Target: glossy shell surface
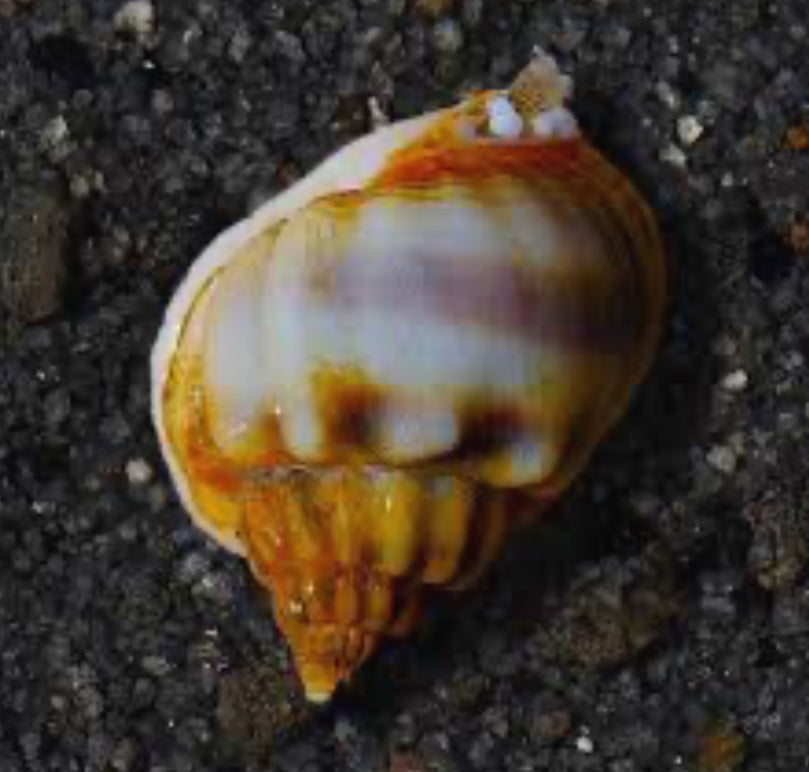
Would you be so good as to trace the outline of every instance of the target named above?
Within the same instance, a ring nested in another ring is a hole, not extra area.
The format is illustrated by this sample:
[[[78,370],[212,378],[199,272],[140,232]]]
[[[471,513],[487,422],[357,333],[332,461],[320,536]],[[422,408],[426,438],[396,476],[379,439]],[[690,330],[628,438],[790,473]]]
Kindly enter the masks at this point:
[[[495,556],[514,525],[536,515],[582,470],[594,448],[625,411],[633,390],[647,371],[658,339],[664,304],[664,262],[654,218],[631,184],[582,137],[566,104],[571,84],[547,57],[539,55],[508,91],[476,93],[454,107],[384,127],[338,152],[296,185],[220,236],[200,257],[172,301],[153,354],[153,411],[164,454],[184,504],[198,525],[228,548],[247,557],[256,576],[273,594],[277,619],[291,647],[308,696],[324,700],[373,650],[380,635],[406,632],[415,621],[425,586],[468,587]]]

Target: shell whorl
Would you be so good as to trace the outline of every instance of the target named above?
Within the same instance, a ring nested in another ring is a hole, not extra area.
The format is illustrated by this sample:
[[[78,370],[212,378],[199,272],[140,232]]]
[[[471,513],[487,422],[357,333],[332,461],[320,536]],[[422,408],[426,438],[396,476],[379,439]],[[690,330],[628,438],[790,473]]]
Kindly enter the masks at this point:
[[[432,585],[455,591],[470,587],[496,556],[506,535],[532,514],[527,502],[516,493],[505,496],[455,476],[419,475],[384,468],[344,469],[313,475],[304,470],[293,470],[254,481],[245,497],[245,534],[251,568],[262,583],[273,588],[275,616],[290,645],[310,699],[321,701],[368,656],[381,636],[406,634],[418,619],[424,590]]]

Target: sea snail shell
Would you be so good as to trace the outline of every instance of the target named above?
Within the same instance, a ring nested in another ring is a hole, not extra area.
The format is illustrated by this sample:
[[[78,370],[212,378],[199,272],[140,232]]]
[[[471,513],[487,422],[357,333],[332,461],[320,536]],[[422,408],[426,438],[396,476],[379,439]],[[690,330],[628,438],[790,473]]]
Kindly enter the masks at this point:
[[[664,258],[655,221],[631,183],[583,138],[566,104],[571,84],[547,55],[540,52],[509,90],[474,93],[456,106],[386,126],[342,149],[305,178],[218,237],[196,261],[169,307],[152,356],[153,414],[165,460],[184,504],[197,524],[225,547],[246,557],[257,579],[272,592],[277,622],[286,636],[309,699],[325,700],[371,653],[380,637],[411,629],[426,585],[455,589],[470,585],[497,554],[506,535],[563,491],[626,408],[633,390],[648,370],[659,336],[664,305]]]

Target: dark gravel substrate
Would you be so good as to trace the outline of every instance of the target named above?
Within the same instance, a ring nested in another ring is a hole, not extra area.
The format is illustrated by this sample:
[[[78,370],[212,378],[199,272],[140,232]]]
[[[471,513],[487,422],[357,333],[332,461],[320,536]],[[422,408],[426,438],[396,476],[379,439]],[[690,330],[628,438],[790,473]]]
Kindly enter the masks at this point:
[[[154,772],[257,770],[426,770],[797,771],[809,768],[809,618],[807,456],[809,437],[809,21],[806,0],[670,0],[646,4],[624,0],[459,0],[450,14],[433,21],[399,0],[156,0],[154,14],[120,16],[117,0],[0,0],[0,514],[0,770]],[[167,300],[191,260],[213,235],[369,125],[368,97],[396,118],[449,102],[467,88],[508,82],[537,42],[555,52],[577,79],[576,110],[594,140],[633,175],[660,213],[675,272],[675,294],[665,350],[636,407],[551,522],[509,554],[480,591],[449,607],[419,637],[384,649],[330,709],[317,714],[300,705],[286,652],[243,564],[222,552],[192,529],[170,488],[149,421],[147,356]]]

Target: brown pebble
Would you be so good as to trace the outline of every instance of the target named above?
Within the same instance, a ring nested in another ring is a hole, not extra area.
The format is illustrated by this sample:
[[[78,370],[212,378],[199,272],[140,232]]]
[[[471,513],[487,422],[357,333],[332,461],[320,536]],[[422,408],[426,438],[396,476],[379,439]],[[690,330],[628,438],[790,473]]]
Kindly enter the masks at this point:
[[[312,713],[312,708],[303,702],[286,667],[274,658],[268,656],[247,664],[240,670],[234,670],[223,676],[219,683],[217,715],[221,736],[225,743],[241,757],[248,760],[262,759],[273,753],[284,740],[294,734]]]
[[[809,150],[809,124],[802,122],[788,128],[786,134],[786,146],[792,150],[801,151]]]
[[[809,219],[795,220],[791,225],[788,234],[788,240],[793,250],[797,253],[804,253],[809,252]]]
[[[790,503],[774,497],[769,500],[752,504],[745,508],[744,515],[752,530],[752,539],[747,557],[748,571],[759,586],[768,591],[784,590],[794,585],[804,571],[809,555],[809,531],[802,511]]]
[[[415,0],[415,4],[418,9],[427,14],[436,17],[448,10],[452,5],[455,0]]]
[[[564,659],[592,668],[623,663],[658,639],[663,634],[670,619],[680,612],[681,603],[670,558],[656,545],[651,545],[644,554],[634,560],[621,572],[595,573],[582,583],[571,588],[565,607],[550,624],[549,632],[552,649]]]
[[[568,735],[572,726],[572,717],[569,711],[561,708],[537,715],[532,722],[532,733],[535,738],[545,741],[554,741],[559,740]]]
[[[61,305],[68,276],[67,256],[69,223],[70,218],[63,198],[54,186],[32,187],[23,186],[12,191],[7,203],[5,220],[0,235],[0,302],[15,321],[26,323],[38,322],[58,311]]]
[[[426,768],[422,759],[414,753],[410,752],[393,752],[390,758],[389,772],[426,772]]]
[[[744,737],[730,722],[723,722],[711,727],[700,737],[698,754],[696,767],[699,772],[733,772],[743,765],[746,755],[746,742]]]

